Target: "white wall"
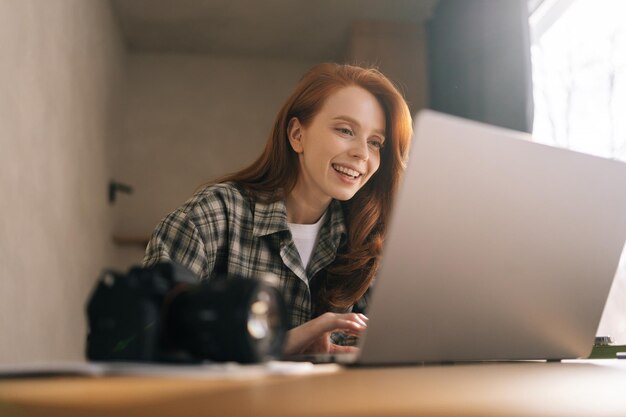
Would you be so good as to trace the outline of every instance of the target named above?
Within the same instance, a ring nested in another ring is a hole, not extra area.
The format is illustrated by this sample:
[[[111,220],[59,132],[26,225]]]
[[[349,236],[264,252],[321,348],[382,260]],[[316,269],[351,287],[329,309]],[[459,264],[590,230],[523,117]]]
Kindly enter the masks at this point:
[[[121,145],[115,158],[115,180],[133,185],[133,195],[120,195],[115,207],[116,213],[115,234],[121,236],[148,237],[160,219],[180,205],[203,183],[248,165],[261,153],[277,112],[301,76],[313,63],[294,61],[218,57],[207,55],[167,55],[131,54],[129,60],[121,126]],[[121,269],[142,261],[143,247],[135,246],[120,249],[116,267]]]
[[[79,359],[83,357],[85,330],[84,303],[101,268],[112,260],[112,246],[108,237],[112,226],[112,210],[107,204],[106,189],[110,173],[111,117],[121,79],[124,58],[121,39],[107,2],[94,0],[0,0],[0,334],[0,363],[30,362],[57,359]]]

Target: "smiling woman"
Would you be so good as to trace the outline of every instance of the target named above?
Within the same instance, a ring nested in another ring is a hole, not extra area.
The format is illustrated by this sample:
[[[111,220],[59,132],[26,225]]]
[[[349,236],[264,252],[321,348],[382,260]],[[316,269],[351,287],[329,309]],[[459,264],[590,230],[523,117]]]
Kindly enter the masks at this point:
[[[359,86],[350,86],[341,89],[330,96],[308,126],[304,126],[295,116],[290,121],[288,132],[290,144],[298,156],[300,167],[300,174],[294,187],[286,200],[288,220],[295,223],[315,223],[321,216],[333,198],[342,201],[349,200],[370,178],[378,169],[380,162],[380,153],[384,138],[385,119],[383,111],[375,96]]]
[[[143,264],[148,265],[165,260],[173,260],[189,268],[203,279],[212,279],[220,275],[257,279],[267,273],[276,275],[288,308],[292,324],[284,354],[322,352],[353,351],[355,347],[336,345],[330,335],[335,332],[358,336],[366,329],[367,321],[364,311],[366,295],[377,269],[389,212],[408,152],[411,135],[411,117],[403,97],[388,79],[377,70],[337,64],[319,64],[305,74],[279,112],[265,149],[259,158],[247,168],[222,178],[202,189],[182,206],[159,223],[147,248]]]

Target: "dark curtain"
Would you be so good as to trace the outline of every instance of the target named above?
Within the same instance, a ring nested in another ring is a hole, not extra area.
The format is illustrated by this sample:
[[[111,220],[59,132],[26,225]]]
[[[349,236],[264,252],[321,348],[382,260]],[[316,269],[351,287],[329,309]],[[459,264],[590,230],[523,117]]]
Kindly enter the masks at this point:
[[[427,27],[428,40],[430,107],[435,110],[517,130],[530,132],[532,128],[533,112],[529,26],[527,0],[440,0]]]

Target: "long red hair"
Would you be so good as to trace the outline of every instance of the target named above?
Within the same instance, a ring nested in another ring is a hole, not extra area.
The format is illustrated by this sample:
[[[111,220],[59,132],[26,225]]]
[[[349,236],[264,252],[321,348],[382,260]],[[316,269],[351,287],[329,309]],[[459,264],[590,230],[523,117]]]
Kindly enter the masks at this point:
[[[348,235],[347,249],[341,252],[316,284],[317,291],[316,295],[318,308],[346,308],[353,304],[364,295],[378,269],[384,236],[389,215],[401,175],[405,167],[412,131],[411,117],[407,104],[392,82],[376,69],[330,63],[323,63],[313,67],[303,76],[292,93],[277,114],[270,136],[263,152],[257,160],[243,170],[219,179],[218,182],[232,181],[239,184],[252,193],[255,198],[264,200],[284,198],[295,186],[299,169],[299,160],[288,141],[288,123],[295,116],[305,128],[320,110],[326,99],[339,89],[351,86],[361,87],[376,97],[385,114],[385,145],[381,151],[380,167],[365,185],[349,200],[342,203]],[[277,195],[275,190],[282,190],[282,194]]]

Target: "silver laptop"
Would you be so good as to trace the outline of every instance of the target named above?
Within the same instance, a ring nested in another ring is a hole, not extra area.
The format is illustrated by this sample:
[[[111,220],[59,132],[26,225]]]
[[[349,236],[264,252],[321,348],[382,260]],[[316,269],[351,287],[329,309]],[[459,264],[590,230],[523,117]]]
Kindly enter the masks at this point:
[[[367,332],[360,342],[361,351],[357,358],[341,358],[361,364],[397,364],[404,363],[539,359],[554,360],[589,356],[595,335],[626,238],[626,164],[531,142],[530,135],[424,110],[417,115],[409,164],[394,209],[384,249],[382,266],[374,284]]]

